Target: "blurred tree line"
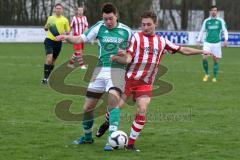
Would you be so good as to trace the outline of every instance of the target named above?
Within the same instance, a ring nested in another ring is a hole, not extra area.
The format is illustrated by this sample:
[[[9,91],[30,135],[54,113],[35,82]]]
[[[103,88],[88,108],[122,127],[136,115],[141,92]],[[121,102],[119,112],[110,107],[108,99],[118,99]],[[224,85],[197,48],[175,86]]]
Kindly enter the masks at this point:
[[[173,30],[191,30],[195,28],[195,26],[191,27],[190,28],[192,21],[197,20],[193,17],[199,16],[190,11],[194,10],[201,11],[203,16],[197,19],[200,23],[198,24],[200,25],[204,18],[209,17],[209,8],[212,4],[212,0],[198,0],[194,1],[190,0],[67,0],[63,1],[53,0],[0,0],[0,26],[10,26],[14,25],[21,26],[43,26],[48,16],[53,14],[53,9],[54,5],[58,2],[62,2],[64,6],[64,15],[70,19],[74,15],[74,11],[77,6],[84,6],[86,10],[86,15],[91,26],[101,18],[101,7],[104,2],[112,2],[119,8],[119,13],[120,21],[128,25],[133,28],[138,28],[139,26],[140,15],[141,15],[143,11],[151,9],[158,13],[158,29],[168,29],[167,26],[171,23]],[[227,1],[225,0],[215,0],[217,5],[220,10],[224,11],[224,18],[228,26],[229,30],[240,30],[240,23],[239,19],[240,15],[240,11],[238,8],[240,5],[240,1],[236,0]]]

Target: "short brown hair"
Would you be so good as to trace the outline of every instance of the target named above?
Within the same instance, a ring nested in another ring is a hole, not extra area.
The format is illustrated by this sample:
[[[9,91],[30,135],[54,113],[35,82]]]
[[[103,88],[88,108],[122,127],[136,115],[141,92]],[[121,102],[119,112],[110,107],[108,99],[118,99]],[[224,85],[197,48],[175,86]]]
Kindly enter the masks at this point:
[[[144,12],[141,16],[141,19],[146,18],[151,18],[155,24],[157,22],[157,18],[156,14],[152,11],[148,11]]]
[[[107,13],[105,14],[114,13],[116,16],[117,13],[117,9],[114,4],[113,4],[109,2],[108,3],[104,3],[102,7],[102,13]]]
[[[63,5],[60,3],[56,3],[54,7],[61,6],[63,9]]]
[[[210,11],[211,10],[214,8],[216,8],[218,10],[217,6],[215,5],[214,5],[210,7]]]

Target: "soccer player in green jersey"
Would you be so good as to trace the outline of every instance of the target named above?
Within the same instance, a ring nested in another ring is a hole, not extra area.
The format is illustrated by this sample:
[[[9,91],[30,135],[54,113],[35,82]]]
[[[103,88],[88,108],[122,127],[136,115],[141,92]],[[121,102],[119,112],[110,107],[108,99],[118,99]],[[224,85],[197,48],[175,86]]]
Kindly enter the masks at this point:
[[[78,144],[93,143],[92,133],[93,123],[94,118],[93,115],[93,111],[96,106],[97,102],[104,92],[108,92],[108,101],[109,121],[109,135],[118,129],[120,117],[120,110],[118,105],[120,101],[120,98],[124,88],[125,80],[125,65],[110,61],[110,56],[117,55],[119,50],[127,48],[132,36],[132,32],[130,28],[123,24],[118,22],[117,11],[116,7],[111,3],[105,3],[102,8],[102,13],[103,21],[99,21],[88,30],[79,36],[73,36],[63,35],[57,36],[57,40],[65,40],[71,43],[81,43],[90,42],[96,38],[98,39],[98,43],[99,49],[98,54],[99,60],[97,65],[93,73],[92,78],[88,86],[87,90],[85,103],[83,107],[84,111],[83,122],[82,120],[83,125],[84,135],[73,143]],[[107,143],[104,148],[105,151],[111,151],[114,149]]]
[[[44,66],[44,76],[41,82],[44,84],[47,84],[48,82],[48,78],[50,74],[54,67],[54,64],[56,60],[60,53],[62,45],[62,42],[57,41],[55,37],[59,35],[64,33],[68,34],[70,32],[70,28],[68,19],[62,15],[63,11],[63,7],[62,4],[58,3],[57,3],[54,8],[55,15],[49,16],[45,25],[44,28],[47,32],[47,36],[45,40],[44,41],[45,48],[46,58]]]
[[[203,36],[204,32],[206,32],[206,36],[204,40],[203,46],[203,50],[209,51],[213,53],[213,59],[214,63],[213,68],[213,77],[212,81],[215,82],[217,82],[217,76],[219,68],[219,61],[222,57],[221,44],[221,35],[223,31],[224,37],[224,41],[223,46],[225,47],[227,46],[228,36],[228,32],[226,28],[226,25],[223,19],[219,18],[217,15],[218,10],[216,6],[212,6],[210,9],[210,17],[204,20],[203,24],[197,39],[197,45],[198,47]],[[209,76],[208,65],[208,59],[207,61],[208,56],[204,55],[203,58],[203,62],[202,62],[205,73],[205,75],[203,79],[203,81],[208,81]]]

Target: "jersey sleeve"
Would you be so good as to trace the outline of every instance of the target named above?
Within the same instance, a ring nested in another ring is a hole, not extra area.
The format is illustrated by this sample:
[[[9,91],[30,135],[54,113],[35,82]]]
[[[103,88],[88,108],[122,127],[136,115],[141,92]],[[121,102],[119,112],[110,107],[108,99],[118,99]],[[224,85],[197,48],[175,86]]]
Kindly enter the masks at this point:
[[[132,36],[130,41],[129,42],[127,49],[127,51],[133,58],[135,56],[135,52],[137,47],[137,42],[135,36]]]
[[[47,19],[45,26],[47,26],[48,27],[50,19],[50,15]]]
[[[222,19],[221,18],[222,25],[222,29],[224,36],[225,41],[228,41],[228,33],[225,21]]]
[[[173,54],[179,51],[181,47],[181,46],[175,44],[164,38],[165,42],[164,52],[166,53],[167,52]]]
[[[206,31],[206,21],[205,19],[203,23],[200,31],[197,38],[197,42],[200,42],[201,41],[205,31]]]
[[[102,20],[101,22],[100,20],[99,22],[92,26],[92,27],[82,34],[80,36],[83,40],[85,42],[90,42],[96,38],[98,34],[100,28],[103,24]]]

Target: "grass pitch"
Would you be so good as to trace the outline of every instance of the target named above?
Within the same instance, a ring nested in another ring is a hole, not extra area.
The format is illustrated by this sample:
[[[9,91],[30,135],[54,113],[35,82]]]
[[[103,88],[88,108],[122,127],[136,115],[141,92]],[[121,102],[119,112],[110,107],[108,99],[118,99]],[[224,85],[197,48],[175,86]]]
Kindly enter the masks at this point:
[[[81,122],[72,122],[64,121],[58,118],[55,113],[55,107],[57,103],[63,100],[68,99],[73,101],[71,111],[75,113],[81,112],[84,100],[84,96],[74,95],[62,94],[40,84],[43,73],[44,52],[44,48],[43,44],[0,44],[0,115],[0,160],[29,160],[33,159],[46,160],[50,160],[109,159],[113,160],[132,159],[130,160],[145,159],[207,160],[235,160],[240,158],[240,126],[240,111],[239,107],[240,101],[240,87],[239,83],[240,79],[240,74],[239,70],[240,48],[223,48],[223,58],[220,63],[220,71],[217,83],[207,82],[202,82],[203,72],[201,64],[201,56],[192,56],[187,57],[179,54],[172,56],[166,55],[162,60],[161,64],[168,68],[168,72],[160,78],[166,81],[173,85],[173,90],[166,94],[153,98],[148,111],[148,121],[139,138],[136,144],[141,151],[140,153],[134,153],[121,150],[117,150],[111,153],[103,151],[103,147],[106,141],[106,135],[99,139],[95,138],[95,144],[91,145],[77,146],[71,145],[71,142],[82,135]],[[135,107],[127,106],[122,111],[122,116],[120,129],[128,133],[128,135],[135,112]],[[77,85],[83,85],[81,81],[85,71],[77,69],[66,78],[65,83]],[[65,43],[60,56],[55,66],[59,66],[68,60],[72,52],[72,46]],[[92,45],[86,45],[85,54],[97,54],[97,47]],[[104,115],[95,119],[94,132],[104,119]],[[212,60],[210,59],[210,69],[212,71]]]

